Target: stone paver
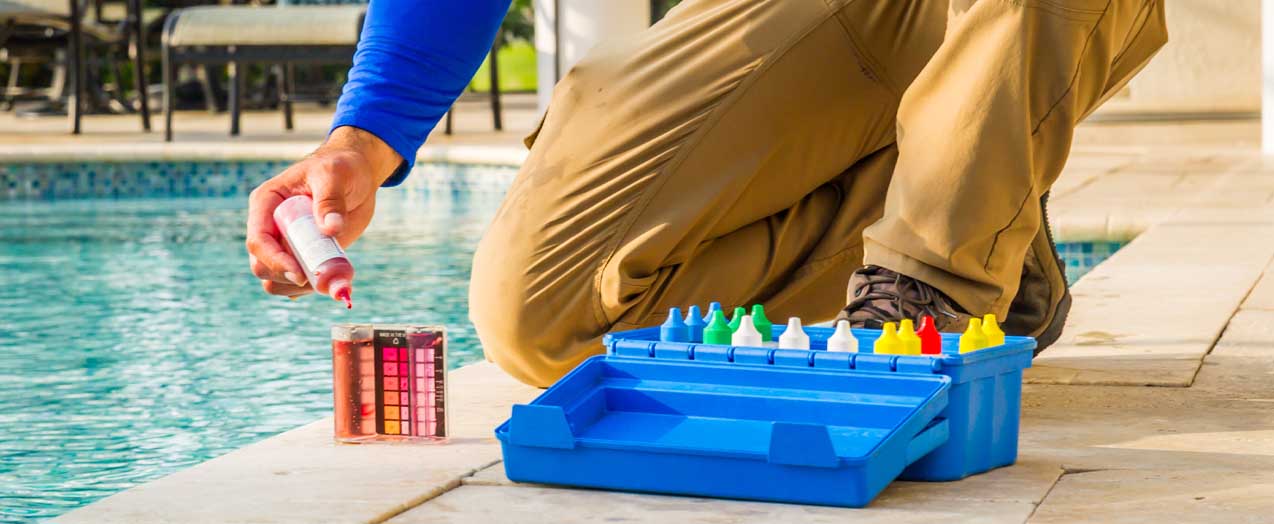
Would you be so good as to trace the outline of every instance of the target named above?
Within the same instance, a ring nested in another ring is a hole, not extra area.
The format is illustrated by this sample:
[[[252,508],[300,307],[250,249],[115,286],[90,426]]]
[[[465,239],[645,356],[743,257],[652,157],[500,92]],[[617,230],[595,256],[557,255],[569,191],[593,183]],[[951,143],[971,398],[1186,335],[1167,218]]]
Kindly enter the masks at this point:
[[[544,522],[593,524],[599,522],[620,522],[657,524],[686,523],[798,522],[803,523],[931,523],[935,522],[1020,523],[1036,508],[1030,502],[971,500],[882,494],[869,508],[855,509],[723,500],[540,487],[490,486],[465,485],[387,521],[392,524],[495,523],[539,523]]]
[[[517,383],[490,364],[482,363],[452,373],[451,398],[465,399],[465,409],[455,411],[451,417],[456,436],[446,445],[340,445],[333,442],[330,417],[111,497],[56,519],[60,523],[121,523],[181,521],[191,523],[270,522],[361,522],[382,520],[458,486],[462,478],[499,460],[499,447],[491,430],[508,415],[508,403],[529,400],[539,391]]]
[[[1134,388],[1111,386],[1027,386],[1024,396],[1024,409],[1020,443],[1023,455],[1059,465],[1068,471],[1100,469],[1180,469],[1241,471],[1255,468],[1274,470],[1274,459],[1267,444],[1253,445],[1274,429],[1274,412],[1269,403],[1255,402],[1198,391],[1194,388]]]
[[[1175,523],[1267,523],[1274,519],[1274,473],[1262,471],[1130,470],[1080,472],[1064,476],[1028,522],[1041,524],[1089,522],[1120,523],[1170,522]]]
[[[229,113],[211,114],[201,110],[180,111],[175,114],[175,140],[169,146],[197,145],[202,148],[232,153],[238,149],[265,146],[279,147],[295,144],[311,149],[325,138],[332,120],[332,108],[303,103],[295,109],[295,130],[285,132],[280,111],[247,111],[242,115],[242,136],[228,137]],[[152,132],[143,134],[137,115],[89,115],[84,118],[82,135],[76,136],[67,133],[66,118],[24,118],[7,111],[0,111],[0,158],[6,158],[11,151],[37,151],[43,147],[70,146],[72,155],[92,154],[101,146],[140,146],[163,145],[163,113],[154,115]],[[446,136],[440,124],[430,138],[430,142],[521,146],[521,140],[538,121],[535,93],[504,94],[504,132],[494,132],[486,100],[465,100],[455,106],[454,135]]]
[[[1267,266],[1263,276],[1244,301],[1241,308],[1251,310],[1269,310],[1274,311],[1274,276],[1271,271],[1274,267],[1274,262],[1271,266]]]
[[[1075,303],[1062,338],[1037,358],[1027,373],[1027,383],[1189,386],[1202,360],[1274,254],[1274,243],[1250,242],[1254,238],[1274,238],[1274,224],[1160,224],[1143,234],[1072,287]]]
[[[955,482],[930,483],[898,481],[893,483],[882,493],[882,497],[897,499],[927,498],[1008,501],[1038,503],[1062,473],[1061,466],[1046,459],[1023,455],[1015,466],[1002,468]],[[499,463],[486,468],[463,480],[463,485],[486,486],[549,487],[539,484],[519,484],[508,480],[504,473],[503,464]]]
[[[1264,403],[1274,410],[1274,310],[1258,309],[1247,309],[1248,304],[1263,304],[1267,299],[1256,295],[1256,290],[1244,304],[1244,309],[1240,310],[1231,320],[1218,344],[1206,358],[1192,389],[1228,398],[1236,398],[1257,403]],[[1268,272],[1262,282],[1268,282],[1272,278]]]

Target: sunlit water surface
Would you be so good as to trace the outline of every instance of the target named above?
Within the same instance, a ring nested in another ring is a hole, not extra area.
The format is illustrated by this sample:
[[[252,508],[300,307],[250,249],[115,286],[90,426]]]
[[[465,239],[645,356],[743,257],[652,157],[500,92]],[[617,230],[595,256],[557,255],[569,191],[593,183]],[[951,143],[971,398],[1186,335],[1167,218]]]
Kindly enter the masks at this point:
[[[362,240],[348,251],[358,271],[353,312],[316,296],[294,301],[265,295],[249,272],[243,242],[245,198],[0,203],[0,520],[40,520],[316,419],[331,410],[329,326],[340,321],[443,323],[451,333],[449,355],[452,368],[481,358],[467,315],[467,284],[471,257],[482,230],[498,205],[499,196],[456,192],[438,193],[383,191],[376,219]]]

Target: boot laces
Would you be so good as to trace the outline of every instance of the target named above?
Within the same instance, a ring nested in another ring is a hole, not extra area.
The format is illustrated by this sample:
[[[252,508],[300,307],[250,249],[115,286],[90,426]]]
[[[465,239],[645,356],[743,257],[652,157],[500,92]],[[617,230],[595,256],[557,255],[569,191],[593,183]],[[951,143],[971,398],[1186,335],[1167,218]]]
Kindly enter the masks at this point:
[[[926,314],[935,318],[946,317],[954,319],[958,316],[949,302],[940,291],[918,280],[878,266],[866,266],[858,271],[862,278],[855,284],[854,297],[844,309],[847,314],[862,320],[873,320],[879,323],[897,321],[903,318],[917,318]]]

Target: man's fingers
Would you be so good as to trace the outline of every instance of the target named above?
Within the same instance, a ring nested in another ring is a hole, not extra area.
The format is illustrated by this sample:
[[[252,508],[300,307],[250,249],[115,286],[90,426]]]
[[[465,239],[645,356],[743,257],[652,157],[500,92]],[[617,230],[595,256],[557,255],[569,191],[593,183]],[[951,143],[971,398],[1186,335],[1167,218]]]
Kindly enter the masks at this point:
[[[282,194],[265,185],[252,192],[250,198],[246,237],[246,246],[249,253],[252,272],[259,278],[279,282],[290,282],[300,285],[305,283],[304,273],[295,258],[283,249],[273,219],[273,211],[285,199]]]
[[[293,256],[286,252],[274,237],[256,237],[248,239],[247,243],[250,254],[250,269],[255,276],[263,280],[268,280],[283,283],[291,283],[297,285],[306,285],[306,279],[303,271]]]
[[[298,272],[285,268],[280,271],[272,268],[253,255],[249,255],[250,268],[253,275],[260,279],[293,284],[302,286],[306,285],[306,278],[303,272]]]
[[[347,221],[340,233],[334,237],[341,246],[346,248],[349,246],[362,235],[370,223],[374,213],[375,207],[375,197],[374,194],[360,204],[352,207],[347,210],[345,217]]]
[[[287,283],[282,283],[263,279],[262,284],[263,289],[268,293],[273,295],[291,297],[293,298],[303,296],[313,292],[312,288],[308,286],[299,286]]]
[[[317,223],[324,234],[334,237],[340,235],[345,225],[348,193],[347,189],[348,168],[340,161],[330,161],[321,167],[324,169],[320,172],[311,171],[309,186],[314,204],[313,212]]]

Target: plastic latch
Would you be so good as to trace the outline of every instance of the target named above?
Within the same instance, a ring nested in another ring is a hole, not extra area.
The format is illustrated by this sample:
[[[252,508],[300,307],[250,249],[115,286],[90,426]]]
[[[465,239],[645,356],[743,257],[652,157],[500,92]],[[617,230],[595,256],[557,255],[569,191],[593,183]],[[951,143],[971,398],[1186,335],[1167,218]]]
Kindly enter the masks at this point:
[[[919,357],[909,356],[897,358],[894,363],[896,372],[907,373],[915,373],[930,374],[939,372],[942,367],[940,358],[933,358],[928,355]]]
[[[865,371],[869,371],[890,372],[894,371],[894,362],[897,357],[892,355],[865,353],[858,353],[855,359],[855,369]]]
[[[693,346],[685,343],[654,343],[652,357],[661,359],[684,360],[688,360],[692,359]]]
[[[510,441],[515,445],[563,449],[574,449],[575,439],[563,409],[558,406],[517,404],[512,407],[509,434]]]
[[[775,422],[772,426],[768,462],[778,464],[814,467],[835,468],[839,463],[826,425],[783,422]]]
[[[736,347],[733,356],[733,362],[743,364],[747,364],[768,365],[772,363],[771,356],[771,350],[762,348],[740,347]]]
[[[812,351],[812,367],[819,369],[847,370],[852,368],[851,361],[854,355],[850,353],[821,351]]]
[[[807,350],[775,349],[770,356],[775,366],[782,366],[806,368],[811,367],[812,363],[812,352]]]
[[[731,362],[732,346],[712,345],[705,344],[696,346],[694,352],[694,360],[699,361],[724,363],[725,362]]]
[[[622,339],[614,342],[611,347],[611,352],[613,355],[626,357],[649,358],[654,356],[655,342],[623,340]]]

